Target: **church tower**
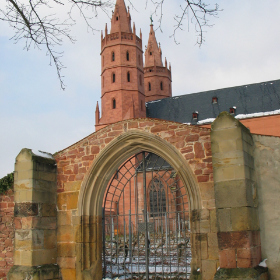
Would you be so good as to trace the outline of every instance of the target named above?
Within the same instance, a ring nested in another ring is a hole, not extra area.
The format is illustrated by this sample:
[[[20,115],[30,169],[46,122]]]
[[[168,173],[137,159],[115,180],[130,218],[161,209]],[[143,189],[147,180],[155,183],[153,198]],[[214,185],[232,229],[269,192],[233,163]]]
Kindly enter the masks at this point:
[[[152,23],[151,22],[148,44],[146,47],[145,54],[144,80],[145,88],[145,93],[146,97],[145,101],[147,102],[172,96],[172,87],[171,70],[171,66],[167,67],[167,61],[165,58],[165,66],[163,66],[162,59],[162,52],[160,44],[158,45]]]
[[[96,109],[96,131],[107,125],[126,119],[146,117],[144,85],[143,57],[142,42],[142,35],[140,30],[140,38],[136,36],[135,23],[131,29],[131,18],[129,8],[127,11],[124,0],[117,0],[111,21],[111,30],[108,35],[107,23],[105,29],[105,36],[101,35],[101,58],[102,62],[101,73],[101,86],[102,90],[101,99],[101,111],[102,115],[100,119],[100,116],[98,103]]]

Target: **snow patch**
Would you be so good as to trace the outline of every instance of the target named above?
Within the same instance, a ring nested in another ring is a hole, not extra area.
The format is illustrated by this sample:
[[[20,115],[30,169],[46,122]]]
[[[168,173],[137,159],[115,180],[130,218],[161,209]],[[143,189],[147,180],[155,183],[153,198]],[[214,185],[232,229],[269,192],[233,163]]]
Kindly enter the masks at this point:
[[[202,124],[211,123],[216,119],[214,118],[207,118],[209,119],[202,120],[197,122],[197,124]]]
[[[240,114],[235,116],[236,119],[244,119],[258,117],[274,115],[280,114],[280,109],[277,109],[279,110],[264,112],[260,112],[249,114]],[[200,125],[203,124],[207,124],[211,123],[216,119],[214,118],[210,118],[202,120],[201,120],[196,123]],[[183,124],[187,124],[189,123],[185,123]]]
[[[54,159],[52,155],[52,154],[45,152],[37,150],[32,150],[32,153],[37,156],[45,158]]]
[[[277,109],[279,110],[264,112],[260,112],[249,114],[240,114],[234,117],[237,119],[242,119],[251,118],[265,116],[280,114],[280,109]]]
[[[265,259],[258,265],[262,267],[267,267],[266,261],[268,260],[266,259]]]
[[[156,100],[147,102],[148,104],[160,102],[163,100],[159,99],[161,100]]]

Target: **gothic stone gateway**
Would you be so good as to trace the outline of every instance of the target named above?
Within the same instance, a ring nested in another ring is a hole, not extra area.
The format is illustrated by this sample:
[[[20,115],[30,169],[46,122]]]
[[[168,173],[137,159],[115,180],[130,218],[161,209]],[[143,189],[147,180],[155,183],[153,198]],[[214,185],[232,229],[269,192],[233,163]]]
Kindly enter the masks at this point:
[[[222,113],[213,124],[211,130],[165,121],[150,119],[134,119],[113,124],[104,128],[51,157],[47,158],[33,154],[31,150],[25,149],[17,156],[15,168],[15,187],[16,219],[22,223],[22,228],[16,229],[15,236],[14,266],[9,273],[9,279],[24,279],[28,276],[34,279],[87,279],[102,280],[102,207],[104,195],[109,182],[119,166],[130,157],[142,151],[152,152],[167,161],[175,170],[185,186],[189,201],[192,258],[190,279],[267,279],[266,272],[254,269],[261,260],[261,250],[259,226],[254,185],[253,140],[249,132],[242,124],[227,113]]]

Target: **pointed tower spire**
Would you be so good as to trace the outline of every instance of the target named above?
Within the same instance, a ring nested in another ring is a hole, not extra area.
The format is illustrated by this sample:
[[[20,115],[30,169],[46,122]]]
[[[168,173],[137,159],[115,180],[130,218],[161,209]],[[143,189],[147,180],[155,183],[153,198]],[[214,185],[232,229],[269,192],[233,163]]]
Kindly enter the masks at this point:
[[[163,66],[162,59],[162,50],[161,45],[157,43],[155,33],[153,27],[153,21],[151,16],[150,30],[148,44],[145,51],[145,61],[144,74],[145,96],[145,101],[147,102],[156,100],[172,96],[172,87],[171,72],[171,68],[167,69],[168,65],[165,57],[165,67]]]
[[[126,6],[124,0],[117,0],[116,3],[114,12],[112,16],[111,23],[111,33],[122,32],[131,33],[131,18],[129,10],[127,12]]]
[[[99,124],[100,116],[99,105],[97,100],[97,102],[95,114],[95,124],[98,125]]]
[[[161,51],[158,46],[157,39],[156,41],[155,33],[153,28],[153,24],[150,25],[150,30],[148,44],[147,48],[145,52],[145,67],[159,66],[163,66],[161,56]]]

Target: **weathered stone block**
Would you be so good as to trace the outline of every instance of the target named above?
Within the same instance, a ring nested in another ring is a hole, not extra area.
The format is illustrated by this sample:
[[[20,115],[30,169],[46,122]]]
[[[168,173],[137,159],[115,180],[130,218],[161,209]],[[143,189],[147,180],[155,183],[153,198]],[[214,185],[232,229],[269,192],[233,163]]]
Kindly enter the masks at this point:
[[[44,238],[43,242],[45,250],[46,249],[54,249],[56,248],[57,238],[56,234],[56,230],[44,230]]]
[[[215,197],[214,188],[214,184],[212,182],[209,182],[205,183],[199,183],[199,187],[201,192],[201,199],[203,200],[207,200],[214,199]]]
[[[213,260],[202,260],[202,270],[203,280],[212,280],[217,270],[217,262]]]
[[[75,192],[80,190],[81,185],[82,181],[75,181],[73,182],[68,182],[64,184],[64,191],[67,192]]]
[[[230,180],[232,181],[216,182],[215,185],[216,208],[236,207],[249,206],[253,206],[252,186],[252,182],[248,180]]]
[[[74,242],[74,236],[73,229],[71,225],[62,225],[57,228],[57,241],[60,242]]]
[[[217,231],[217,214],[216,209],[212,209],[214,210],[210,210],[210,228],[212,233],[216,233]]]
[[[223,232],[227,232],[232,231],[231,211],[231,209],[230,208],[226,208],[224,209],[217,209],[217,219],[218,231]]]
[[[61,243],[61,242],[57,244],[57,247],[58,257],[72,257],[76,256],[76,247],[75,243]]]
[[[28,180],[24,180],[18,181],[18,179],[14,185],[14,191],[16,192],[18,191],[31,190],[33,186],[33,180],[31,179],[26,179]]]
[[[59,193],[57,196],[57,205],[59,210],[63,210],[63,205],[66,205],[67,210],[76,209],[77,209],[77,205],[79,192],[68,192],[66,193]]]
[[[235,231],[257,230],[259,230],[259,223],[257,210],[256,208],[248,207],[240,207],[238,208],[233,208],[232,207],[231,212],[232,230]]]
[[[24,217],[37,216],[39,211],[39,207],[38,203],[32,203],[26,202],[28,203],[17,203],[15,204],[14,213],[15,217]]]
[[[72,211],[70,210],[68,211],[58,211],[57,214],[57,220],[58,226],[65,225],[71,225]]]
[[[44,217],[56,217],[57,215],[57,211],[56,204],[42,203],[41,206],[41,215]]]
[[[75,267],[75,262],[76,258],[74,257],[58,257],[57,261],[59,266],[62,268],[74,269]]]
[[[236,258],[236,250],[234,249],[225,249],[227,250],[222,250],[219,252],[219,256],[220,266],[222,268],[235,268],[237,267]]]
[[[242,139],[242,132],[240,127],[236,127],[232,128],[226,128],[226,134],[224,130],[217,130],[213,133],[211,135],[211,142],[217,142],[229,140],[233,140]]]
[[[252,231],[245,231],[241,232],[218,232],[218,237],[219,249],[221,250],[225,249],[229,249],[236,248],[234,249],[241,248],[249,248],[253,246],[256,239],[254,236],[259,234],[259,231],[254,232]]]
[[[76,269],[68,269],[62,268],[61,270],[62,278],[65,279],[76,279]]]
[[[25,279],[40,280],[61,280],[60,270],[58,265],[45,265],[37,267],[19,266],[14,265],[8,274],[8,280],[21,280]],[[74,278],[64,278],[67,279],[76,279]]]

